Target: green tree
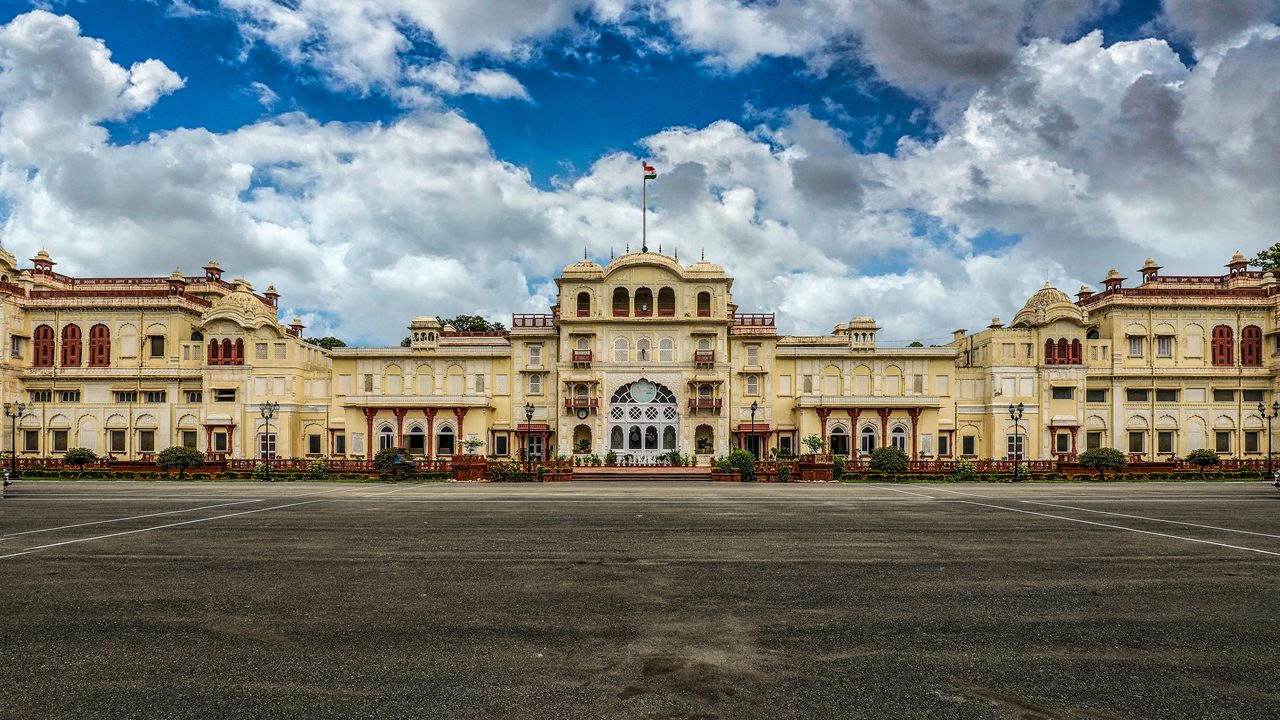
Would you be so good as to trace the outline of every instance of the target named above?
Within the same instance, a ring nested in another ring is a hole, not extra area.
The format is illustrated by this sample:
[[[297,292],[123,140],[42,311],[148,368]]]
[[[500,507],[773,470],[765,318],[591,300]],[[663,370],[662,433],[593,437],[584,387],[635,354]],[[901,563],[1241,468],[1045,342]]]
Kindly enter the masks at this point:
[[[316,338],[306,338],[305,342],[327,349],[332,349],[338,347],[347,347],[347,343],[338,338],[330,336]]]
[[[400,343],[400,347],[411,347],[411,337],[404,337]]]
[[[478,315],[459,315],[452,318],[440,320],[442,326],[451,324],[458,332],[489,332],[506,330],[502,322],[490,322]]]
[[[160,451],[156,456],[155,462],[156,466],[165,469],[171,469],[175,468],[179,470],[179,480],[184,479],[185,471],[189,468],[203,465],[205,458],[203,452],[182,446],[172,446]]]
[[[870,469],[880,472],[897,474],[905,472],[909,466],[909,458],[903,450],[894,446],[875,448],[870,454]]]
[[[1105,472],[1109,470],[1122,471],[1127,465],[1127,459],[1121,451],[1113,448],[1094,448],[1081,453],[1078,462],[1081,467],[1088,469],[1096,469],[1099,473],[1099,478],[1105,480]]]
[[[1250,264],[1265,270],[1275,270],[1280,269],[1280,241],[1270,247],[1260,251],[1256,257],[1250,260]]]
[[[85,465],[98,461],[99,457],[95,452],[87,448],[78,447],[68,449],[64,457],[66,463],[74,465],[78,467],[77,477],[82,477]]]
[[[923,343],[919,341],[913,341],[907,346],[910,347],[924,347]]]
[[[1211,466],[1215,466],[1220,463],[1220,459],[1216,452],[1208,449],[1198,449],[1190,452],[1184,457],[1184,461],[1199,467],[1201,477],[1205,479],[1205,469]]]
[[[407,450],[397,447],[390,447],[377,451],[372,460],[374,468],[383,474],[389,474],[396,469],[396,461],[402,454],[407,460],[409,454]]]

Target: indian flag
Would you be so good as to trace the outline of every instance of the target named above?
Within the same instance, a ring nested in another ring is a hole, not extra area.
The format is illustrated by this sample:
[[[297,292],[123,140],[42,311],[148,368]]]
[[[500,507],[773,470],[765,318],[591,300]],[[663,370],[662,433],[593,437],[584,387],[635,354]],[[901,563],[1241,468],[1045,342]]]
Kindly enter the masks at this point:
[[[644,176],[644,180],[649,180],[656,179],[657,175],[656,170],[653,166],[646,164],[643,166]]]

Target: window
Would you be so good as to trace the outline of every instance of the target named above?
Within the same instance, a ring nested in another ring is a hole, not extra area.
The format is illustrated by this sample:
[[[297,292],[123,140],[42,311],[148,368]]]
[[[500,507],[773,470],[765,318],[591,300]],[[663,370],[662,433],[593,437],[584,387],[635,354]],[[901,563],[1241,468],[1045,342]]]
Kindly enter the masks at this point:
[[[895,427],[890,433],[890,442],[892,446],[904,451],[906,450],[907,434],[904,428],[900,427]]]
[[[697,302],[697,317],[709,317],[711,314],[711,293],[704,291],[697,293],[696,304]]]
[[[155,430],[138,430],[138,452],[155,452]]]
[[[264,432],[258,435],[259,455],[260,458],[271,459],[276,456],[276,433],[273,432],[269,433]]]
[[[51,432],[52,440],[52,452],[66,453],[68,446],[68,431],[64,430],[55,430]]]
[[[1085,399],[1087,403],[1105,403],[1107,400],[1107,389],[1086,389],[1086,397]]]
[[[750,396],[757,396],[760,394],[759,379],[759,375],[749,375],[746,377],[745,390],[745,395]]]
[[[264,342],[255,344],[255,359],[260,360],[264,360],[268,359],[268,344]]]
[[[647,288],[640,288],[635,291],[634,300],[635,316],[649,316],[653,314],[653,294],[651,289]]]
[[[146,391],[144,394],[144,402],[149,403],[162,403],[166,402],[166,391]]]
[[[614,342],[614,362],[627,362],[629,358],[629,345],[626,338],[619,337]]]
[[[124,430],[108,430],[108,442],[109,452],[114,453],[124,453],[126,450],[126,436]]]
[[[508,436],[504,434],[498,434],[494,436],[494,454],[500,456],[507,456],[509,452]]]
[[[65,367],[77,367],[81,365],[81,332],[78,325],[70,324],[63,328],[62,337],[62,349],[61,364]]]
[[[138,399],[138,395],[137,391],[116,391],[114,394],[116,403],[136,403]]]
[[[1244,451],[1247,453],[1256,453],[1260,452],[1260,431],[1246,431],[1244,434]]]
[[[165,337],[162,335],[158,335],[149,337],[150,345],[150,358],[163,358],[165,355]]]
[[[1242,391],[1242,401],[1248,403],[1265,402],[1266,396],[1265,390],[1246,389]]]
[[[48,325],[41,325],[36,327],[33,333],[33,367],[52,367],[54,359],[54,329]]]
[[[580,291],[577,296],[577,317],[588,317],[590,314],[590,294],[585,291]]]
[[[529,394],[534,395],[542,395],[542,375],[535,373],[529,376],[528,385]]]
[[[1062,454],[1070,452],[1071,438],[1068,433],[1057,433],[1055,436],[1055,448],[1057,453]]]
[[[39,445],[40,435],[38,430],[27,430],[23,432],[23,452],[29,452],[34,453],[39,452]]]
[[[275,359],[280,360],[287,359],[287,344],[282,342],[274,344],[275,355]]]
[[[1145,437],[1146,433],[1143,431],[1132,431],[1128,433],[1128,442],[1129,452],[1137,454],[1145,453]]]
[[[664,338],[659,341],[659,360],[662,362],[672,362],[674,359],[674,341],[670,338]]]
[[[669,287],[664,287],[659,290],[657,298],[657,311],[659,317],[674,317],[675,313],[675,294],[673,289]]]
[[[185,392],[185,401],[190,404],[198,404],[203,402],[203,394],[201,390],[189,390]]]
[[[1262,334],[1259,326],[1251,325],[1243,328],[1241,332],[1240,345],[1240,355],[1241,365],[1251,367],[1258,367],[1262,365]]]
[[[542,346],[538,344],[528,346],[528,365],[534,367],[540,367],[542,364]]]
[[[102,324],[98,324],[91,327],[89,337],[89,367],[105,367],[109,365],[110,357],[110,331],[108,327]]]
[[[236,389],[213,389],[213,402],[235,402],[237,393]]]
[[[1223,325],[1214,326],[1212,333],[1211,350],[1212,366],[1233,366],[1233,332],[1231,327]]]
[[[334,453],[338,455],[346,455],[346,435],[339,433],[333,437],[334,445]]]
[[[1178,402],[1179,391],[1176,389],[1156,389],[1155,394],[1156,402]]]
[[[1144,346],[1145,338],[1142,336],[1128,336],[1128,355],[1131,357],[1138,357],[1140,358],[1144,356]]]
[[[1174,453],[1174,432],[1170,431],[1157,431],[1157,452],[1163,454],[1170,454]]]
[[[612,297],[612,314],[615,316],[624,317],[629,315],[630,301],[629,291],[625,288],[619,287],[614,289]]]
[[[29,403],[48,403],[53,401],[53,390],[31,390],[29,393]]]
[[[1002,357],[1007,358],[1014,358],[1016,351],[1016,343],[1002,343]]]
[[[15,359],[19,359],[23,357],[22,348],[23,337],[12,335],[11,339],[10,356]],[[1280,352],[1280,347],[1278,347],[1276,351]],[[1280,341],[1280,336],[1277,336],[1277,340]]]
[[[961,454],[965,456],[976,456],[976,436],[970,435],[966,436],[962,436],[962,447]]]
[[[65,390],[60,392],[60,402],[65,403],[78,403],[81,399],[81,391],[77,390]]]
[[[180,442],[182,447],[193,449],[197,449],[197,432],[185,430],[180,432]]]
[[[1173,355],[1173,336],[1162,335],[1156,337],[1157,345],[1157,357],[1164,358],[1171,358]]]
[[[1126,402],[1148,402],[1150,390],[1146,389],[1126,389]]]
[[[485,394],[485,374],[476,374],[474,377],[474,386],[476,394]]]
[[[1025,458],[1025,434],[1020,432],[1006,434],[1006,444],[1007,456],[1011,458],[1016,457],[1021,458]]]
[[[837,426],[831,432],[829,445],[831,454],[845,456],[849,455],[849,449],[850,447],[848,434],[843,427]]]
[[[363,374],[363,391],[366,393],[373,393],[373,374]]]
[[[1213,391],[1213,402],[1235,402],[1235,389],[1215,389]]]
[[[780,435],[778,439],[779,445],[779,454],[785,456],[790,456],[793,454],[792,447],[792,439],[790,435]],[[710,444],[710,435],[708,435],[708,441]]]
[[[1219,453],[1231,453],[1232,437],[1233,433],[1230,431],[1215,431],[1215,450]]]
[[[877,440],[875,431],[871,426],[866,426],[861,431],[859,437],[859,448],[861,453],[868,454],[877,448]]]
[[[1052,387],[1052,399],[1057,400],[1070,400],[1074,398],[1074,387]]]
[[[228,433],[221,431],[212,433],[213,445],[213,451],[218,452],[227,452],[229,444],[228,441]]]
[[[923,394],[924,390],[923,386],[924,384],[924,376],[919,374],[914,374],[912,386],[914,394]]]
[[[757,366],[760,364],[759,359],[759,353],[760,347],[757,345],[748,345],[746,348],[746,364],[749,366]]]
[[[650,358],[650,341],[642,338],[636,342],[636,355],[638,361],[648,361]]]
[[[803,390],[801,391],[805,394],[812,394],[814,391],[814,379],[812,375],[804,375],[802,384]]]
[[[941,456],[946,457],[951,455],[950,448],[950,436],[946,434],[940,434],[938,438],[938,455]]]
[[[1094,431],[1086,432],[1086,449],[1096,449],[1102,447],[1102,432]]]

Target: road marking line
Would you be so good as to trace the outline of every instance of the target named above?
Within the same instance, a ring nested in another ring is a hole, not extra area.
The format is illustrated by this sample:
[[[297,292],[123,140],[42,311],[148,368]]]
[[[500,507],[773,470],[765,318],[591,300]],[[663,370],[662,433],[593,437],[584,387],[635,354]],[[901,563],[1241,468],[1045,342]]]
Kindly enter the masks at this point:
[[[1157,522],[1181,525],[1266,537],[1275,538],[1280,538],[1280,535],[1194,523],[1141,516],[1122,513],[1095,510],[1054,503],[1031,501],[1027,500],[1021,502],[1029,504],[1071,509],[1086,512]]]
[[[2,539],[24,535],[102,524],[167,515],[191,512],[230,505],[260,502],[262,500],[238,500],[240,501],[227,502],[187,509],[145,514],[141,515],[88,522],[5,534],[0,537]]]
[[[938,487],[932,487],[929,489],[945,492],[961,495],[986,498],[990,499],[990,496],[985,495],[981,495],[974,493],[970,493]]]
[[[883,490],[887,490],[920,497],[937,500],[936,497],[919,493],[902,490],[896,488],[874,485],[873,487]]]
[[[998,505],[965,500],[946,501],[946,502],[961,503],[1050,518],[1114,529],[1118,529],[1138,533],[1211,545],[1280,557],[1280,552],[1276,552],[1194,538],[1163,533],[1092,521],[1045,513],[1006,507]]]
[[[396,489],[384,492],[370,494],[359,496],[364,498],[373,497],[401,492],[406,490],[415,489],[411,484],[410,486],[401,487]]]
[[[26,555],[41,550],[67,545],[163,529],[252,514],[291,507],[318,503],[329,502],[326,500],[310,500],[299,502],[204,518],[190,520],[145,528],[65,541],[27,548],[21,551],[0,556],[0,560]]]

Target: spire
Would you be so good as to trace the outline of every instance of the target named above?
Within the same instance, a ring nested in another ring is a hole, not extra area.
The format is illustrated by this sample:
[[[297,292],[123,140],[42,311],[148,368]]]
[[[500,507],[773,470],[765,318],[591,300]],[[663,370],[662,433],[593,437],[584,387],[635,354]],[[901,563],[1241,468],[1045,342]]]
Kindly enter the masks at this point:
[[[678,261],[678,247],[677,247],[675,248],[674,249],[674,259]]]
[[[705,248],[704,246],[701,250],[701,256],[700,260],[705,261]]]
[[[583,258],[585,260],[589,259],[588,258],[587,251],[587,247],[585,246],[584,245]]]

